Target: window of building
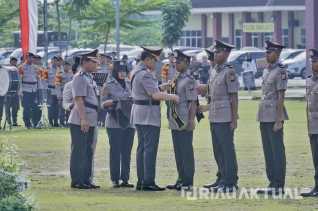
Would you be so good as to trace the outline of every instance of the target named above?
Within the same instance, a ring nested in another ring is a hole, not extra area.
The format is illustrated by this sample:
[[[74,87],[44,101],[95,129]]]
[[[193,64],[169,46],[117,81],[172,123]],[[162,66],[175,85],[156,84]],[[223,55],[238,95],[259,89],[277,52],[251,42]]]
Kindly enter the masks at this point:
[[[258,47],[259,37],[259,33],[252,33],[252,46],[257,47]]]
[[[288,46],[289,43],[287,42],[289,42],[288,29],[283,29],[283,33],[282,38],[283,44],[284,46]]]
[[[201,31],[183,31],[183,33],[181,37],[178,42],[178,46],[187,47],[202,47],[202,38]]]
[[[270,40],[272,40],[273,36],[273,33],[264,33],[264,37],[265,41]]]
[[[242,30],[237,29],[236,31],[235,29],[235,45],[237,49],[240,49],[242,46]]]
[[[301,29],[301,42],[299,46],[301,48],[305,48],[306,42],[306,33],[305,29]]]

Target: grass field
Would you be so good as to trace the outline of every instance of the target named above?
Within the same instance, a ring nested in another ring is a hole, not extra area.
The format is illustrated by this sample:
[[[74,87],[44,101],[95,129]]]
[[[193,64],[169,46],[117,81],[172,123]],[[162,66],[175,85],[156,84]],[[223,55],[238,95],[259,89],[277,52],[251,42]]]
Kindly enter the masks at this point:
[[[21,128],[8,132],[0,132],[0,141],[8,141],[18,146],[21,158],[24,162],[24,172],[32,182],[30,190],[40,210],[62,211],[67,210],[85,210],[89,211],[102,210],[166,210],[243,210],[272,210],[313,210],[318,208],[316,199],[286,200],[273,200],[269,199],[251,200],[246,199],[238,200],[233,199],[229,200],[221,199],[191,201],[181,197],[179,192],[167,191],[158,193],[138,192],[132,189],[111,189],[108,167],[108,142],[105,129],[100,129],[96,158],[96,183],[103,187],[97,191],[81,191],[71,190],[69,186],[70,180],[68,175],[70,143],[69,138],[69,131],[65,129],[27,130]],[[260,134],[256,120],[257,101],[240,101],[240,119],[235,141],[239,168],[239,187],[262,187],[267,185],[264,168],[264,159],[260,139]],[[310,187],[313,183],[313,167],[308,139],[306,134],[305,103],[297,101],[290,101],[285,104],[289,112],[290,118],[285,127],[285,141],[287,157],[287,186],[292,188],[297,187]],[[216,165],[212,155],[212,146],[207,118],[200,123],[195,131],[194,142],[196,163],[195,186],[199,186],[214,181],[216,172]],[[165,185],[175,182],[176,172],[170,133],[167,127],[167,122],[163,121],[157,164],[157,184]],[[135,156],[137,142],[136,137],[133,151],[131,169],[131,182],[136,183]]]

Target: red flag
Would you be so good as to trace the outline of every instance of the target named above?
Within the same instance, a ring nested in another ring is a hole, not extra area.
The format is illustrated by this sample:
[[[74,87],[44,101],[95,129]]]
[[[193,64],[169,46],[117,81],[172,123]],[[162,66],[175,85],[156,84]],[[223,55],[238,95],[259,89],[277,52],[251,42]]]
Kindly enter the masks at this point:
[[[29,52],[36,53],[37,41],[37,37],[38,17],[38,13],[37,0],[20,0],[20,17],[21,39],[21,46],[23,54],[24,55]]]

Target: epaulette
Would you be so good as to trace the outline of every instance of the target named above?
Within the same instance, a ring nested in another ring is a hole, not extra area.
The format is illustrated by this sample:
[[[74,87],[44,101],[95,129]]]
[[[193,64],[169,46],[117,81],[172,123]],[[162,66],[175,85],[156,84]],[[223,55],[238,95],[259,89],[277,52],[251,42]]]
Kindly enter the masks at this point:
[[[231,64],[225,64],[224,67],[229,68],[233,68],[235,67]]]
[[[278,65],[281,69],[285,69],[287,66],[281,63],[278,64]]]

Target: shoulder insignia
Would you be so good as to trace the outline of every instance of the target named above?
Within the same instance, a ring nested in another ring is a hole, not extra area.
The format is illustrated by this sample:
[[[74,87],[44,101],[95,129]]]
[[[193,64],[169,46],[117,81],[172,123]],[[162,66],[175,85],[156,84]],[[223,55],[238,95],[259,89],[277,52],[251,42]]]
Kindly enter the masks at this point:
[[[237,77],[236,74],[234,70],[230,70],[232,71],[229,71],[228,76],[230,81],[232,82],[236,81]]]
[[[285,69],[287,66],[281,63],[278,64],[278,65],[281,69]]]

